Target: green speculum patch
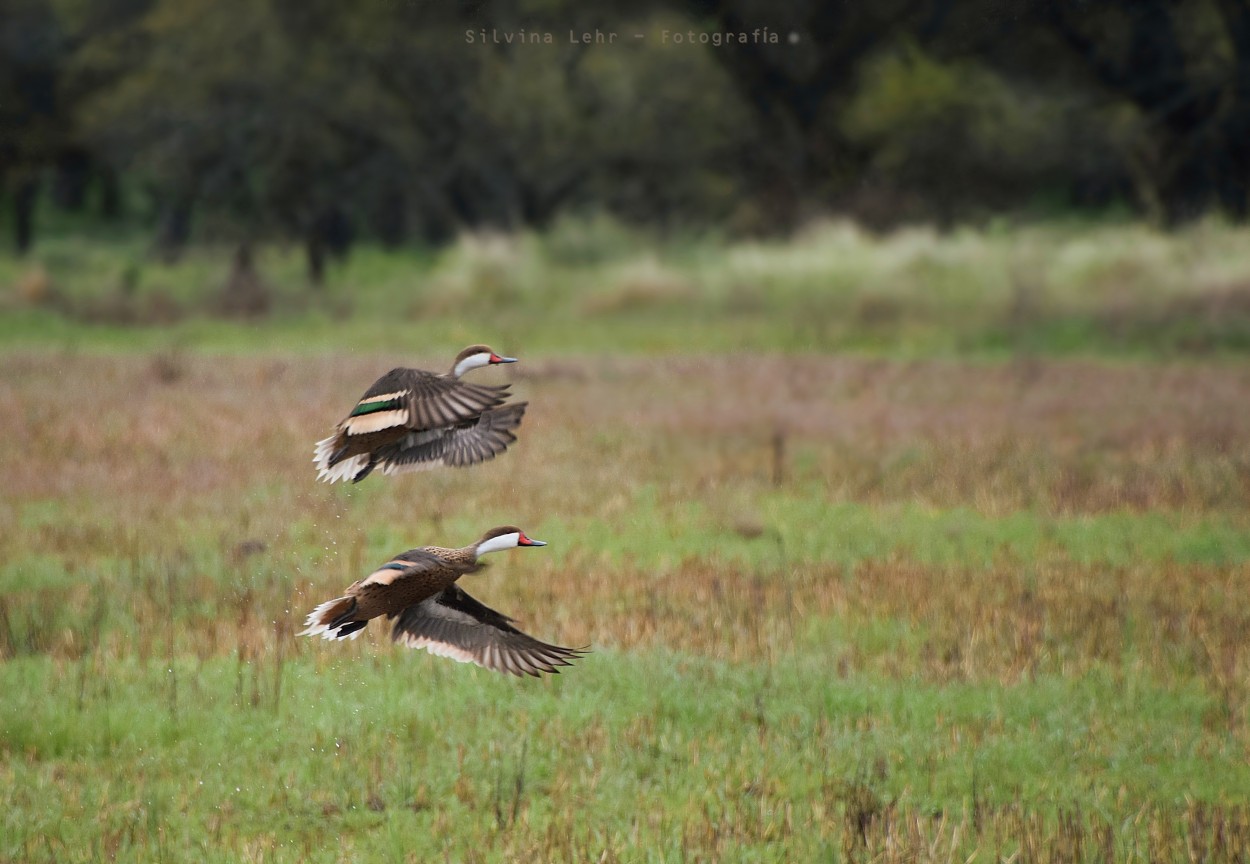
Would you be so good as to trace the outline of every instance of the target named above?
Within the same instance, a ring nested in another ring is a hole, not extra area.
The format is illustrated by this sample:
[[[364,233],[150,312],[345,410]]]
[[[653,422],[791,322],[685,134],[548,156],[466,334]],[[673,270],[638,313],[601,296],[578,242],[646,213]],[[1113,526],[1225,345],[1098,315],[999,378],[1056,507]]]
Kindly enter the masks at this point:
[[[390,410],[400,406],[400,400],[396,399],[388,399],[388,400],[372,402],[362,402],[353,409],[350,416],[359,416],[386,410]]]

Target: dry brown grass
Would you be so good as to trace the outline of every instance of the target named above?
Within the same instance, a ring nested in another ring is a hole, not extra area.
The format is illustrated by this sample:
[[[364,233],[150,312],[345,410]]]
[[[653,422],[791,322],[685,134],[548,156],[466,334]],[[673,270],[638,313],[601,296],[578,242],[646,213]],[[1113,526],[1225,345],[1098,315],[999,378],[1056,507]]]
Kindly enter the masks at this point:
[[[488,466],[522,498],[541,502],[571,492],[602,503],[623,470],[638,483],[666,479],[675,486],[747,480],[770,473],[771,439],[779,429],[806,458],[807,473],[843,488],[852,500],[930,500],[939,506],[971,506],[1008,511],[1027,505],[1080,514],[1113,509],[1241,507],[1249,496],[1250,368],[1240,365],[1125,365],[1033,360],[1026,366],[768,356],[657,361],[566,360],[529,363],[517,370],[518,394],[533,401],[523,441],[501,466],[525,461],[526,472]],[[108,500],[111,507],[185,508],[195,501],[221,503],[250,489],[276,484],[312,493],[306,451],[376,375],[406,358],[211,359],[167,354],[152,358],[40,354],[0,357],[0,409],[9,420],[1,462],[8,500]],[[463,496],[482,484],[435,479],[438,491]],[[399,489],[432,485],[423,480],[390,484]],[[567,484],[570,470],[578,471],[578,490]]]
[[[813,509],[835,501],[914,502],[999,515],[1027,508],[1058,515],[1158,509],[1241,519],[1250,491],[1250,369],[1221,365],[1133,366],[1035,361],[1026,372],[1012,366],[775,356],[664,360],[529,360],[517,369],[517,394],[532,401],[520,441],[506,457],[474,471],[375,479],[348,493],[314,483],[310,449],[373,377],[401,358],[212,358],[179,354],[144,357],[8,354],[0,360],[0,410],[10,420],[0,462],[2,516],[20,529],[0,541],[5,560],[52,562],[67,578],[7,592],[0,618],[0,652],[78,656],[95,640],[105,655],[173,652],[263,658],[279,650],[308,605],[353,580],[379,556],[414,542],[466,542],[488,525],[514,520],[540,536],[544,524],[605,526],[607,536],[574,536],[552,557],[516,555],[482,577],[491,601],[572,642],[614,646],[664,646],[735,660],[776,659],[829,634],[811,622],[902,620],[915,630],[914,638],[867,650],[853,638],[829,643],[833,669],[952,679],[1016,680],[1042,671],[1066,674],[1119,663],[1129,642],[1134,660],[1162,674],[1175,667],[1197,668],[1226,699],[1229,724],[1244,715],[1249,661],[1242,638],[1250,619],[1235,598],[1245,567],[1149,561],[1113,568],[1067,560],[1000,560],[990,566],[926,563],[896,554],[852,566],[775,556],[759,566],[733,565],[714,550],[669,558],[602,548],[637,517],[640,497],[653,494],[666,519],[694,499],[725,532],[763,549],[779,541],[756,511],[762,496],[825,488]],[[159,626],[177,608],[178,627]],[[665,537],[642,538],[662,550]]]

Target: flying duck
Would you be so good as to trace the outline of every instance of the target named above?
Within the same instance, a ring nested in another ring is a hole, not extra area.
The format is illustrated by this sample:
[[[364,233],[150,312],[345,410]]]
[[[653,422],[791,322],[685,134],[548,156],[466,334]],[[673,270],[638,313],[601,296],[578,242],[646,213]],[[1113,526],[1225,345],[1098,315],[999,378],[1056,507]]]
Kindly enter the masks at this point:
[[[393,641],[461,662],[470,662],[495,671],[538,677],[541,672],[558,673],[559,666],[567,666],[587,652],[544,643],[516,629],[510,618],[483,605],[455,584],[459,577],[485,567],[478,559],[487,553],[519,547],[545,546],[545,542],[529,538],[520,528],[505,526],[487,531],[477,543],[461,548],[422,547],[401,553],[347,589],[342,596],[318,605],[306,618],[306,629],[298,635],[319,636],[325,639],[356,638],[371,619],[383,615],[396,620],[390,633]]]
[[[448,373],[435,373],[417,369],[395,368],[378,379],[365,393],[346,418],[339,423],[333,435],[317,442],[313,459],[320,479],[331,483],[341,480],[361,481],[378,466],[385,475],[444,466],[463,467],[489,460],[503,452],[517,438],[512,430],[519,426],[527,405],[526,401],[504,405],[509,387],[472,384],[459,380],[467,371],[484,366],[517,362],[516,358],[500,356],[486,345],[468,346],[458,354]]]

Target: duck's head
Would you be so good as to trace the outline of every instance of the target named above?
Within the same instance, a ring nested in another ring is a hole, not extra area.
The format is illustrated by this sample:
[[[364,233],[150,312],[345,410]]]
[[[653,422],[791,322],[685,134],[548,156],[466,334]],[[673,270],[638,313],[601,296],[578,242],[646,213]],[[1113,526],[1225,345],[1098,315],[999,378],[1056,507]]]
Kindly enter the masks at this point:
[[[545,541],[531,539],[519,528],[512,526],[501,526],[486,532],[476,545],[476,555],[480,557],[486,553],[521,547],[536,547],[546,545]]]
[[[511,363],[517,362],[516,358],[501,356],[488,346],[481,344],[467,346],[457,355],[452,368],[452,376],[459,377],[473,369],[489,365]]]

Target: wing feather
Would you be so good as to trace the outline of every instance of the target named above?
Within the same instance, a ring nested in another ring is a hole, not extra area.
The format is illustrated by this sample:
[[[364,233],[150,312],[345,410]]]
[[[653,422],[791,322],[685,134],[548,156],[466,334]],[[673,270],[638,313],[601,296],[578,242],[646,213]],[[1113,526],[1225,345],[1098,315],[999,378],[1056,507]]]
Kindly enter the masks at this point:
[[[469,383],[456,378],[409,368],[401,377],[407,396],[409,409],[416,422],[411,428],[428,428],[460,422],[474,418],[480,413],[503,403],[510,385],[492,386]]]
[[[378,464],[389,474],[447,465],[465,467],[501,454],[516,437],[508,431],[518,425],[524,409],[504,405],[509,393],[509,385],[495,386],[475,384],[450,376],[415,369],[395,368],[373,383],[330,437],[317,443],[313,458],[320,479],[332,482],[361,479]]]
[[[519,676],[559,672],[557,667],[568,666],[586,653],[584,649],[572,649],[541,642],[512,626],[512,619],[478,602],[457,586],[453,585],[430,598],[406,608],[398,617],[392,629],[392,640],[414,648],[423,648],[437,655],[474,663],[484,668]]]
[[[475,422],[455,426],[439,431],[407,436],[400,441],[379,450],[377,460],[381,471],[387,475],[441,466],[465,467],[490,460],[504,452],[516,439],[515,430],[520,424],[528,403],[520,402],[484,412]]]

